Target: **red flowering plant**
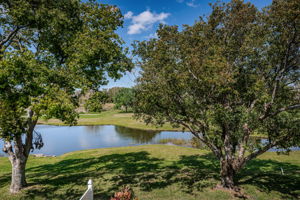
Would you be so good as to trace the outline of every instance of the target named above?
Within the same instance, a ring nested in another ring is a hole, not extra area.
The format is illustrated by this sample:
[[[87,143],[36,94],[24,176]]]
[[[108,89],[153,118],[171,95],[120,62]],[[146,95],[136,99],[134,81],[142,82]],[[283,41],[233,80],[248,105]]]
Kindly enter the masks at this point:
[[[122,188],[121,191],[115,193],[114,195],[115,196],[110,199],[111,200],[138,200],[137,196],[136,198],[133,191],[129,186],[126,186]]]

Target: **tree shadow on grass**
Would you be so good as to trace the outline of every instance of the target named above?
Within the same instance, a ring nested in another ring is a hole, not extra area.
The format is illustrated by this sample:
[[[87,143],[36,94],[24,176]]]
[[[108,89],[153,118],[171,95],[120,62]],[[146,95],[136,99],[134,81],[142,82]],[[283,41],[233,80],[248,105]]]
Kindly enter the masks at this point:
[[[181,166],[181,169],[177,172],[177,176],[175,178],[175,182],[181,183],[182,189],[184,191],[191,194],[195,191],[201,191],[205,188],[212,187],[216,184],[219,177],[219,168],[218,161],[213,154],[204,154],[206,155],[201,155],[181,156],[181,159],[175,164]]]
[[[182,156],[180,160],[175,162],[166,162],[165,160],[152,157],[145,151],[131,153],[106,155],[89,159],[67,159],[54,164],[48,164],[27,169],[27,176],[29,181],[34,183],[38,186],[29,188],[26,192],[24,199],[30,199],[38,197],[49,199],[77,199],[82,195],[86,187],[83,189],[82,185],[85,185],[90,177],[94,180],[95,185],[99,184],[95,190],[95,199],[108,199],[123,186],[128,185],[138,188],[143,191],[151,191],[158,188],[163,188],[173,184],[181,184],[183,190],[187,192],[192,191],[197,182],[205,180],[208,177],[217,177],[217,172],[211,160],[207,160],[207,154],[205,157],[199,156]]]
[[[77,199],[84,193],[88,179],[92,178],[94,182],[95,191],[95,199],[108,199],[123,186],[127,185],[138,188],[142,191],[151,191],[155,189],[162,188],[172,185],[177,185],[178,189],[191,195],[196,191],[200,191],[205,188],[214,186],[219,180],[219,163],[212,154],[183,156],[177,161],[170,161],[153,157],[145,151],[128,153],[105,155],[87,159],[66,159],[54,164],[48,164],[30,168],[27,171],[29,181],[37,185],[26,190],[24,199],[32,199],[36,198],[51,199]],[[297,198],[297,190],[299,190],[300,181],[299,172],[300,168],[294,165],[270,160],[254,160],[248,164],[246,168],[239,173],[237,179],[240,186],[247,184],[253,185],[265,192],[273,190],[281,193],[282,197],[291,198]],[[284,168],[287,174],[283,176],[279,174],[280,167]],[[276,169],[276,173],[270,173]]]
[[[9,184],[10,184],[11,178],[11,173],[5,173],[7,174],[2,174],[0,177],[0,188],[1,188]]]
[[[89,178],[96,179],[101,179],[105,181],[105,174],[129,174],[134,175],[140,171],[145,172],[157,169],[158,165],[159,159],[149,157],[147,152],[138,152],[136,153],[116,154],[106,155],[89,159],[67,159],[54,164],[41,165],[41,166],[28,169],[29,174],[28,177],[32,181],[41,185],[48,185],[46,187],[28,190],[27,195],[29,198],[38,196],[49,199],[75,199],[81,196],[85,190],[80,189],[76,186],[86,185],[86,183]],[[113,185],[105,192],[97,193],[95,194],[107,199],[117,187],[117,185]],[[62,188],[66,188],[66,191],[61,193],[55,192]],[[129,181],[123,181],[129,184]]]
[[[249,184],[257,187],[259,191],[266,192],[276,191],[280,193],[283,199],[300,199],[300,168],[299,166],[288,163],[271,160],[266,160],[256,159],[249,162],[245,167],[238,175],[237,179],[239,185]],[[281,167],[285,173],[283,175],[281,172]]]

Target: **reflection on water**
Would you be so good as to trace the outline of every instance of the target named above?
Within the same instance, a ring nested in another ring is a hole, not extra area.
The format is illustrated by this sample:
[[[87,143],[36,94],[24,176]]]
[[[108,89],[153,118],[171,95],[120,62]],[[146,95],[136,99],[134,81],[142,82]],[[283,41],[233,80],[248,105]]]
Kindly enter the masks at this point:
[[[192,138],[192,135],[188,132],[155,131],[145,131],[141,130],[109,125],[97,126],[75,126],[71,127],[63,126],[37,125],[36,130],[42,135],[44,143],[44,147],[39,150],[34,150],[33,154],[41,153],[49,155],[60,155],[69,152],[80,150],[98,148],[116,147],[137,145],[144,144],[153,144],[158,143],[159,140],[164,139],[170,138],[187,139],[187,140]],[[3,146],[3,141],[0,141],[0,150]]]
[[[34,154],[41,153],[51,155],[60,155],[69,152],[80,150],[98,148],[129,146],[145,144],[157,144],[159,141],[168,139],[191,140],[193,136],[188,132],[157,131],[147,131],[117,126],[108,125],[98,126],[74,126],[72,127],[62,126],[38,125],[35,130],[42,134],[44,146],[41,150],[34,150]],[[259,145],[265,141],[258,138],[253,138],[250,142],[257,145],[257,149]],[[2,139],[0,142],[0,149],[4,148]],[[298,146],[297,148],[292,148],[292,150],[300,150]],[[270,151],[277,151],[275,148]]]
[[[104,128],[104,126],[84,126],[85,131],[90,134],[96,134],[96,135],[100,133],[102,128],[103,130]]]
[[[119,126],[115,126],[115,130],[119,135],[120,137],[132,139],[134,142],[135,143],[147,143],[151,142],[156,135],[160,133],[159,131],[151,131],[135,129]]]

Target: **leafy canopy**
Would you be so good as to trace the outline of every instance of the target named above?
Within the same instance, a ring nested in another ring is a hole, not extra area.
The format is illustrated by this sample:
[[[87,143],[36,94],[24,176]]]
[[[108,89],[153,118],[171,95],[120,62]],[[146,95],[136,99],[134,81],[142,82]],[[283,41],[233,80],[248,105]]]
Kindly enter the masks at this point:
[[[10,189],[11,193],[17,193],[26,185],[25,168],[30,151],[43,146],[43,142],[40,134],[34,131],[38,119],[42,116],[47,119],[52,118],[57,118],[70,125],[75,124],[78,117],[75,109],[78,105],[78,89],[83,92],[91,90],[96,91],[101,85],[106,84],[108,77],[115,79],[119,78],[125,71],[130,70],[132,66],[131,62],[127,57],[127,49],[123,48],[123,41],[115,32],[118,27],[122,26],[123,18],[119,9],[113,6],[100,4],[93,0],[88,1],[72,0],[0,0],[0,125],[0,136],[5,142],[3,150],[8,156],[12,166],[12,178]]]
[[[114,102],[116,106],[116,108],[121,108],[123,105],[125,108],[127,112],[128,107],[132,107],[133,106],[134,98],[134,89],[130,88],[121,88],[117,93],[115,97],[114,98]]]
[[[134,43],[135,53],[140,59],[139,65],[143,70],[137,86],[135,112],[137,117],[143,119],[148,123],[154,123],[160,125],[166,122],[170,122],[175,126],[181,126],[190,131],[210,148],[218,158],[228,164],[227,174],[230,170],[235,174],[247,161],[275,146],[287,148],[294,145],[299,145],[300,139],[300,87],[300,45],[300,5],[298,0],[274,0],[271,6],[259,11],[254,5],[238,0],[234,0],[226,4],[220,3],[212,5],[212,12],[207,19],[201,19],[192,26],[184,26],[182,31],[179,31],[177,26],[161,25],[157,32],[158,38]],[[252,143],[249,137],[258,134],[262,134],[268,138],[268,142],[263,144]]]
[[[25,133],[28,128],[29,121],[35,121],[41,116],[48,118],[58,118],[69,124],[76,123],[77,114],[75,110],[78,104],[78,99],[75,93],[76,88],[85,91],[89,89],[97,89],[102,85],[107,83],[107,76],[115,79],[120,78],[123,72],[131,69],[132,65],[126,55],[128,51],[123,48],[123,41],[114,31],[123,24],[121,12],[118,8],[108,5],[100,4],[95,1],[88,1],[82,2],[78,0],[51,1],[45,0],[38,1],[16,0],[6,0],[0,1],[1,19],[0,32],[0,136],[7,138],[16,134]],[[26,112],[28,112],[28,118],[26,118]]]
[[[95,91],[90,98],[86,101],[84,106],[87,111],[90,112],[101,112],[102,110],[102,105],[106,103],[109,97],[107,93],[102,91]]]

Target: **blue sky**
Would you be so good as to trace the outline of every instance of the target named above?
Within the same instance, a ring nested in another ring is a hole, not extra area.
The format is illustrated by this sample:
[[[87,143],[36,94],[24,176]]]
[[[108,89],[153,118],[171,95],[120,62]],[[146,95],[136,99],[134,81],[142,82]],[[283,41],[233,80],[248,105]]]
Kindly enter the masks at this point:
[[[180,26],[184,24],[192,25],[200,16],[208,16],[211,11],[209,4],[217,1],[215,0],[99,0],[99,2],[118,6],[125,17],[124,22],[124,27],[117,31],[123,39],[128,47],[135,40],[145,40],[155,36],[155,34],[157,27],[161,22],[170,25],[178,25]],[[131,87],[135,84],[134,81],[139,72],[136,68],[132,73],[127,73],[124,77],[116,81],[110,80],[108,85],[101,88],[122,87]],[[249,1],[259,8],[265,7],[270,4],[273,0],[247,0]],[[228,2],[228,0],[224,0],[224,2]]]

